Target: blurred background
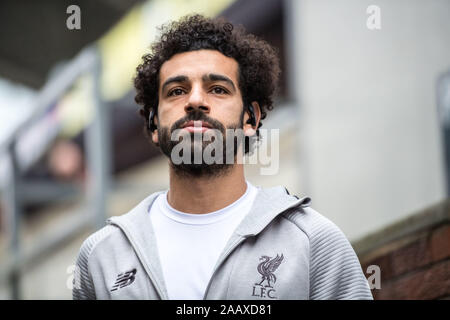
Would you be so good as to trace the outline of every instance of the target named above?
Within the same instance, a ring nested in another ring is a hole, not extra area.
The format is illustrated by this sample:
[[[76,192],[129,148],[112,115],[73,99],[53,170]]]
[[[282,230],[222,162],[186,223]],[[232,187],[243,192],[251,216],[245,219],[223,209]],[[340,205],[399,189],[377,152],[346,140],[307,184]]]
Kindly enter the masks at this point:
[[[386,0],[217,0],[213,1],[191,0],[72,0],[1,0],[0,7],[0,299],[70,299],[73,267],[81,244],[88,235],[102,227],[108,216],[124,214],[152,192],[168,188],[168,161],[143,135],[143,123],[134,100],[132,80],[136,67],[157,35],[157,26],[190,13],[224,17],[266,40],[279,49],[283,73],[275,107],[262,124],[265,129],[280,128],[280,143],[267,152],[279,152],[279,169],[276,175],[261,175],[259,165],[246,165],[246,178],[257,186],[283,185],[293,194],[312,197],[311,206],[339,226],[352,243],[368,279],[373,273],[369,266],[379,266],[382,285],[372,289],[375,299],[450,299],[450,208],[448,199],[450,175],[450,0]],[[67,25],[76,25],[71,4],[80,8],[79,28],[71,29]]]

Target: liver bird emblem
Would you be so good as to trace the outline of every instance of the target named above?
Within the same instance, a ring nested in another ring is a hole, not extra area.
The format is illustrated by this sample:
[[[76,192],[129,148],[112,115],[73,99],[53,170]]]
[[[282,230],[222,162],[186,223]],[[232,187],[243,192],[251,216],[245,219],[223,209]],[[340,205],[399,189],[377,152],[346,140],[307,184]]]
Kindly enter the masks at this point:
[[[262,275],[262,279],[260,283],[254,283],[257,285],[262,285],[263,281],[267,281],[267,285],[264,286],[272,288],[271,283],[271,282],[275,283],[277,278],[276,277],[274,273],[277,269],[283,260],[283,255],[282,253],[280,257],[277,253],[277,255],[274,259],[268,256],[263,256],[260,258],[261,264],[260,262],[257,268],[258,272]]]

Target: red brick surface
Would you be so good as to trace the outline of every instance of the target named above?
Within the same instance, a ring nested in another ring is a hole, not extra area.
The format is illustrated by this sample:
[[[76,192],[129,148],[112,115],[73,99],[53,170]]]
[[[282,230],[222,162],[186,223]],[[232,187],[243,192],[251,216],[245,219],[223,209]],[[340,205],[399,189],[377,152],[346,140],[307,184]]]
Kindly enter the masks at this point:
[[[450,225],[445,225],[436,229],[433,233],[431,239],[431,255],[433,261],[439,261],[450,257]]]
[[[445,224],[429,230],[422,235],[415,241],[397,249],[389,251],[389,244],[385,244],[386,253],[376,258],[365,262],[362,266],[365,273],[369,265],[379,265],[381,273],[381,289],[376,289],[372,290],[375,299],[443,299],[450,296],[450,224]]]
[[[392,255],[388,254],[387,255],[383,255],[377,258],[366,263],[362,264],[363,271],[366,272],[369,265],[376,265],[380,267],[381,277],[382,280],[386,280],[392,278],[393,271],[391,265],[391,256]]]
[[[401,275],[431,263],[431,252],[428,247],[429,240],[428,242],[429,237],[424,236],[412,243],[402,248],[395,251],[390,254],[390,259],[392,272],[391,276],[394,277]]]
[[[381,282],[381,289],[377,290],[377,289],[372,290],[375,299],[379,300],[392,299],[435,299],[444,297],[450,295],[450,260],[447,259],[423,270],[413,272],[390,281],[384,282],[386,283]]]

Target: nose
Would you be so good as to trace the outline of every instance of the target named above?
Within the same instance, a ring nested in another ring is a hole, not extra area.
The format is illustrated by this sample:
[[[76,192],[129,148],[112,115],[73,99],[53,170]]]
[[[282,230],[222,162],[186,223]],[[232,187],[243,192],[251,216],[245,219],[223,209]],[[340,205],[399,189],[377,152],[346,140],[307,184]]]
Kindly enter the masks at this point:
[[[185,106],[185,112],[191,112],[198,109],[206,113],[210,113],[210,107],[206,100],[206,93],[204,93],[202,87],[200,86],[197,86],[193,87],[188,97],[188,100]]]

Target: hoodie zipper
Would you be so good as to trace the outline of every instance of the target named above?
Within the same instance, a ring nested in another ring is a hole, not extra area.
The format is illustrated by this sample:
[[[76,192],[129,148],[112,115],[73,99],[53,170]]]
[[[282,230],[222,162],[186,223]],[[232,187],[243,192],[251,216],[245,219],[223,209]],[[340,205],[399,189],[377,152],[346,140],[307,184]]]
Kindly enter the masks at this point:
[[[230,247],[225,253],[222,257],[217,266],[214,270],[212,275],[210,279],[206,288],[205,293],[203,297],[203,300],[206,300],[212,281],[216,273],[219,269],[223,262],[237,246],[243,242],[246,238],[247,237],[244,237],[240,236]]]

